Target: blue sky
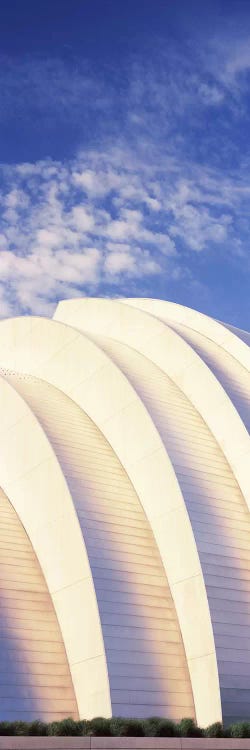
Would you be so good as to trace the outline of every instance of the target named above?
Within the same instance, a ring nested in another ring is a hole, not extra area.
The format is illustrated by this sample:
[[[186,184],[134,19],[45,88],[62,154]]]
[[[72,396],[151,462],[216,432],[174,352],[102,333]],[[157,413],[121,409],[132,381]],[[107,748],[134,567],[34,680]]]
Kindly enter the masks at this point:
[[[58,0],[49,1],[3,0],[0,18],[0,315],[27,314],[50,315],[58,299],[83,295],[146,296],[166,298],[195,308],[250,330],[249,288],[250,284],[250,6],[248,1],[213,0],[205,3],[183,0]]]

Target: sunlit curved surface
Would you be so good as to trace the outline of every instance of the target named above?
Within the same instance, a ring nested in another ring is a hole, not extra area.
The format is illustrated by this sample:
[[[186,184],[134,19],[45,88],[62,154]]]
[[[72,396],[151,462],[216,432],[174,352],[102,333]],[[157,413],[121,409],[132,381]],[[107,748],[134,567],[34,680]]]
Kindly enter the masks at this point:
[[[250,335],[247,331],[242,331],[230,325],[214,319],[195,310],[178,304],[160,300],[143,298],[125,298],[122,302],[149,312],[165,322],[179,323],[184,325],[193,331],[197,331],[221,347],[236,359],[249,371],[250,369],[250,354],[249,347]]]
[[[247,503],[250,509],[249,465],[250,459],[250,442],[249,435],[238,413],[224,389],[208,367],[189,344],[167,324],[153,315],[139,309],[138,304],[134,306],[114,300],[88,298],[77,300],[69,300],[59,303],[55,317],[93,335],[102,335],[119,340],[142,353],[173,379],[197,409],[221,446],[230,464]]]
[[[41,715],[48,721],[65,718],[69,712],[77,719],[78,714],[74,691],[64,645],[54,607],[39,563],[29,538],[14,508],[4,492],[0,488],[0,610],[1,614],[0,625],[0,720],[34,720]]]
[[[176,304],[154,300],[126,300],[130,303],[151,313],[167,324],[185,340],[203,360],[217,378],[232,401],[248,431],[250,430],[250,402],[249,383],[250,359],[248,346],[242,346],[242,340],[246,343],[250,344],[250,334],[222,324],[216,321],[212,321],[203,314]],[[233,335],[228,332],[232,331]]]
[[[105,712],[110,712],[110,694],[103,640],[98,608],[88,556],[68,485],[50,441],[47,435],[26,402],[17,391],[13,384],[9,384],[6,379],[0,377],[0,404],[1,416],[0,439],[0,485],[10,500],[29,538],[39,562],[54,606],[65,647],[69,666],[74,683],[75,696],[79,713],[90,711],[91,704]],[[88,683],[88,665],[96,660],[98,667],[98,672],[93,679],[90,690]],[[75,703],[65,701],[65,714],[70,715],[77,710]],[[74,672],[77,668],[79,676],[78,682],[74,677]],[[84,637],[86,631],[92,637]]]
[[[204,725],[223,718],[226,722],[249,717],[250,697],[249,667],[250,663],[250,527],[249,356],[248,335],[192,310],[159,300],[133,299],[118,300],[85,299],[60,302],[53,321],[39,318],[19,318],[0,322],[0,406],[2,420],[0,434],[0,484],[30,544],[51,603],[68,673],[68,715],[166,715],[175,719],[188,714]],[[47,716],[42,687],[26,697],[32,715],[35,698]],[[38,515],[32,513],[35,496]],[[72,543],[67,544],[68,526]],[[0,587],[1,591],[1,549],[0,545]]]
[[[171,595],[158,551],[150,528],[129,478],[106,440],[88,416],[70,399],[52,386],[38,378],[13,376],[7,378],[28,403],[48,437],[62,469],[72,496],[87,551],[97,598],[106,656],[111,698],[111,708],[114,715],[131,715],[131,709],[136,716],[145,716],[154,712],[158,715],[166,715],[170,712],[177,719],[185,713],[194,715],[193,699],[180,630]],[[74,685],[78,682],[77,665],[72,665],[72,673]],[[91,638],[91,632],[82,632],[83,643]],[[90,667],[86,677],[91,690],[92,672]],[[98,662],[94,668],[98,675],[99,669]],[[173,666],[177,671],[173,677]],[[149,664],[148,677],[146,668]]]
[[[112,357],[107,356],[102,348],[82,334],[75,335],[75,331],[57,323],[44,320],[21,318],[14,321],[6,321],[0,325],[1,341],[8,341],[8,352],[4,355],[9,367],[16,367],[19,371],[25,368],[34,373],[39,369],[46,381],[56,384],[85,410],[106,436],[130,477],[153,531],[169,583],[182,635],[190,676],[196,714],[202,723],[209,723],[211,717],[221,718],[221,708],[215,647],[204,581],[198,553],[188,514],[178,481],[168,454],[146,405],[120,368],[116,366]],[[79,368],[79,362],[86,363],[86,368]],[[189,590],[189,606],[185,605]],[[67,342],[62,346],[63,336]],[[198,626],[202,620],[203,627]],[[23,344],[25,338],[25,351]]]

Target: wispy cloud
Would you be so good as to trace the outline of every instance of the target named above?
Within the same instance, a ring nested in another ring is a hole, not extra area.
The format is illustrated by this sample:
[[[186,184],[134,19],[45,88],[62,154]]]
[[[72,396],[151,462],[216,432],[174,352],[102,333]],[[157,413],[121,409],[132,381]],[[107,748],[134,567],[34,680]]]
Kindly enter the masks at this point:
[[[58,122],[69,122],[73,133],[75,124],[87,135],[81,137],[85,147],[73,157],[59,160],[48,159],[11,165],[3,164],[0,170],[0,316],[25,312],[50,314],[56,299],[83,294],[126,294],[128,287],[140,292],[160,279],[198,283],[195,270],[200,258],[219,253],[225,258],[244,258],[247,267],[247,245],[243,244],[250,231],[249,207],[250,181],[246,155],[239,152],[238,131],[228,129],[244,91],[242,79],[250,69],[250,57],[245,41],[232,51],[229,44],[210,43],[205,51],[160,51],[150,62],[135,58],[130,60],[122,93],[115,83],[115,76],[96,75],[83,65],[67,64],[59,60],[25,60],[19,66],[6,59],[0,67],[0,123],[14,117],[31,118],[33,128],[48,122],[58,128]],[[94,126],[94,147],[90,145],[91,131],[86,122]]]
[[[215,79],[222,84],[233,93],[234,90],[239,90],[241,86],[244,94],[244,78],[250,74],[250,35],[244,32],[240,34],[232,29],[229,31],[225,31],[224,35],[217,37],[211,40],[208,46],[208,66],[213,74]]]
[[[250,186],[235,178],[225,179],[220,173],[172,160],[171,169],[167,170],[168,157],[157,163],[145,163],[121,147],[105,152],[84,152],[69,163],[47,161],[2,168],[0,242],[1,314],[8,314],[19,311],[47,314],[51,309],[52,302],[61,297],[97,293],[126,293],[127,286],[133,279],[135,283],[157,276],[171,280],[190,276],[190,258],[193,253],[212,251],[212,247],[225,247],[233,253],[238,215],[242,220],[244,203],[249,199]]]
[[[24,121],[36,116],[48,121],[60,115],[61,120],[76,120],[85,113],[87,117],[104,109],[108,110],[110,101],[109,96],[109,89],[105,87],[101,75],[95,76],[93,72],[88,70],[88,66],[84,62],[66,61],[56,57],[50,58],[27,57],[20,60],[1,56],[0,61],[0,121],[9,120],[18,116]],[[34,123],[39,128],[39,120]]]

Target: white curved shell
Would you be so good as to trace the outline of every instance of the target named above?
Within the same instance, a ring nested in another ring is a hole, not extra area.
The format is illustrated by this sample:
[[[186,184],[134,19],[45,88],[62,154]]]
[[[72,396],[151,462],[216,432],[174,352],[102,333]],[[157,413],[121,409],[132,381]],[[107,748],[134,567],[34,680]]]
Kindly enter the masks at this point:
[[[43,684],[35,689],[40,715],[116,715],[139,716],[162,715],[177,719],[191,714],[202,726],[222,718],[226,721],[250,717],[250,532],[249,349],[246,335],[187,308],[157,300],[121,300],[81,299],[59,303],[54,320],[26,317],[0,322],[0,398],[1,420],[0,443],[0,485],[24,530],[44,580],[50,609],[55,613],[68,676],[60,706],[52,702],[50,685],[45,696]],[[34,694],[29,689],[26,700],[27,716],[34,717]],[[27,678],[27,687],[33,682],[31,658]],[[18,711],[12,698],[13,714]]]

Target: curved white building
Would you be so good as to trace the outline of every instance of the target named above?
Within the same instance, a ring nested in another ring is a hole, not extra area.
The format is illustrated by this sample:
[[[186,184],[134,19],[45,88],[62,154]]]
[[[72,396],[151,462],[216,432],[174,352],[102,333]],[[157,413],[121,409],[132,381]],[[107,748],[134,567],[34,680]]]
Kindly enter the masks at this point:
[[[70,715],[88,718],[97,715],[195,717],[199,725],[250,718],[250,411],[250,334],[227,326],[190,309],[171,303],[147,299],[79,299],[60,302],[53,320],[28,316],[0,322],[0,603],[0,719],[44,719],[48,721]]]

